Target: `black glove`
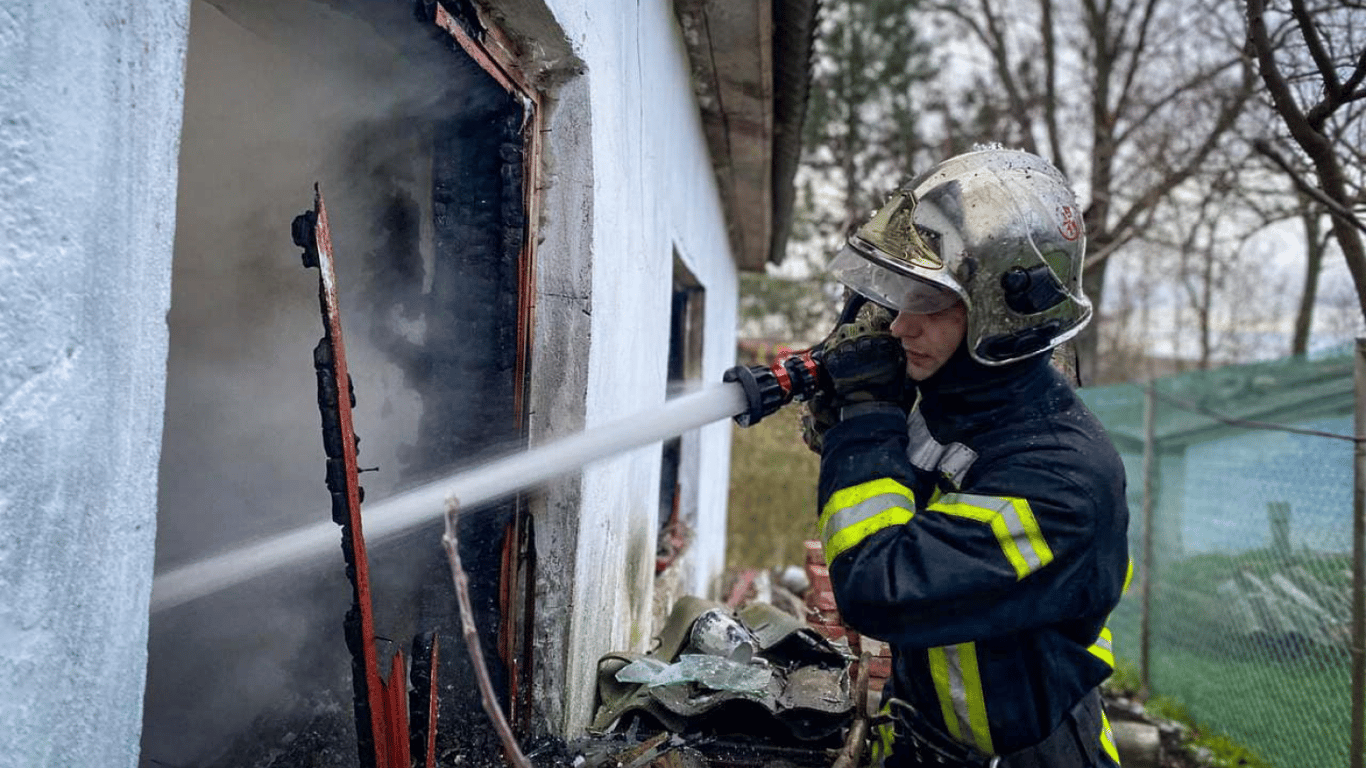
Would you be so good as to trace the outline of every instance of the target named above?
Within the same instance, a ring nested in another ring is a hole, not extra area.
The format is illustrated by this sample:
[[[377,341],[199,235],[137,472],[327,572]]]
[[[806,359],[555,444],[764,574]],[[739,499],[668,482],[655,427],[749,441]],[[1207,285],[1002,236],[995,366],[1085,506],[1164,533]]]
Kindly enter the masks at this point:
[[[876,306],[853,322],[839,325],[822,344],[823,388],[806,402],[807,412],[802,419],[804,441],[811,450],[820,453],[824,433],[840,419],[841,409],[854,404],[881,402],[900,404],[906,384],[906,367],[904,351],[899,342],[890,332],[891,314],[886,310]]]
[[[879,402],[900,403],[907,378],[905,353],[899,341],[890,333],[881,316],[867,320],[861,319],[851,323],[840,325],[823,344],[822,363],[832,396],[831,405],[837,409],[860,403]]]

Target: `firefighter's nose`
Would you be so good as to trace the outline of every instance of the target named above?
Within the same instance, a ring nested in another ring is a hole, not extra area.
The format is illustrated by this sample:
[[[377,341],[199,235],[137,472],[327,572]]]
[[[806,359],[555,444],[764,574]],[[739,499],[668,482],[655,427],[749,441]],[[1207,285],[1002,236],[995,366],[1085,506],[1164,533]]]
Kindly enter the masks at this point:
[[[891,333],[898,338],[913,338],[919,336],[923,331],[923,316],[905,311],[900,311],[890,326]]]

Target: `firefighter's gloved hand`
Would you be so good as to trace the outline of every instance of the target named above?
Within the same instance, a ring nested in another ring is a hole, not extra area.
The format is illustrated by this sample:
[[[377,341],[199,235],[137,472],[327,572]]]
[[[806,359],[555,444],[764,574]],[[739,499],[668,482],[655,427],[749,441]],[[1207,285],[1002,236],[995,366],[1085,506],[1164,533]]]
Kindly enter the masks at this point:
[[[907,377],[905,353],[900,343],[883,324],[883,317],[874,317],[840,325],[823,344],[822,365],[828,377],[831,396],[830,407],[843,408],[860,403],[883,402],[896,403],[901,400]]]

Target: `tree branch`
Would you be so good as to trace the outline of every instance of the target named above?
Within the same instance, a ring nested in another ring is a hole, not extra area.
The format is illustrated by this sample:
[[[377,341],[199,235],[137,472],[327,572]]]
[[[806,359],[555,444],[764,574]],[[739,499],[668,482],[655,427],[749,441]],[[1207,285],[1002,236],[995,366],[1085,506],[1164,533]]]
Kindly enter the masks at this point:
[[[1232,128],[1246,101],[1252,93],[1250,73],[1245,72],[1242,86],[1237,93],[1224,104],[1217,119],[1199,147],[1186,158],[1185,164],[1170,172],[1137,198],[1119,218],[1111,232],[1121,234],[1133,227],[1143,212],[1150,209],[1193,175],[1218,144],[1222,136]]]
[[[1115,114],[1122,115],[1127,109],[1128,103],[1133,93],[1133,89],[1143,52],[1146,48],[1148,35],[1156,4],[1156,0],[1148,0],[1144,9],[1142,21],[1140,22],[1138,39],[1131,50],[1124,81],[1121,86],[1119,95],[1116,101]]]
[[[1291,9],[1312,59],[1324,81],[1327,100],[1334,100],[1343,86],[1337,76],[1333,60],[1325,47],[1316,27],[1312,16],[1305,5],[1304,0],[1291,0]]]
[[[1366,78],[1366,49],[1363,49],[1359,57],[1352,73],[1344,83],[1342,89],[1348,99],[1353,99],[1362,97],[1366,92],[1356,90]]]
[[[533,768],[520,749],[508,723],[500,708],[487,670],[474,620],[468,585],[468,578],[462,566],[458,550],[457,528],[458,500],[451,496],[446,502],[445,529],[441,543],[447,552],[459,606],[462,630],[472,666],[476,676],[484,710],[492,722],[502,743],[505,757],[514,768]]]
[[[1008,98],[1011,113],[1021,134],[1022,147],[1031,153],[1038,154],[1027,109],[1017,80],[1012,70],[1005,34],[999,20],[992,10],[992,0],[981,0],[980,6],[990,38],[987,42],[996,66],[997,75],[1000,80]]]
[[[1306,146],[1306,142],[1320,144],[1323,137],[1312,130],[1291,91],[1275,60],[1273,47],[1267,31],[1265,16],[1265,0],[1246,0],[1248,39],[1258,62],[1260,74],[1270,93],[1277,112],[1281,115],[1292,135],[1301,146]]]
[[[1348,193],[1344,171],[1335,153],[1332,141],[1320,130],[1321,125],[1311,124],[1297,106],[1283,77],[1278,69],[1266,35],[1265,0],[1246,0],[1249,42],[1257,55],[1263,79],[1272,93],[1274,103],[1292,137],[1313,163],[1318,179],[1318,187],[1328,198],[1346,206],[1353,196]],[[1353,279],[1360,308],[1366,315],[1366,247],[1363,243],[1360,231],[1347,223],[1358,224],[1354,215],[1350,220],[1335,216],[1333,230]],[[1307,36],[1311,33],[1301,30]]]
[[[1057,119],[1056,71],[1057,67],[1056,43],[1053,16],[1053,0],[1040,0],[1041,22],[1045,67],[1044,119],[1053,163],[1064,176],[1068,176],[1061,146],[1061,135]]]
[[[1251,143],[1254,149],[1277,165],[1287,175],[1298,190],[1325,207],[1329,213],[1360,230],[1366,233],[1366,225],[1350,210],[1304,179],[1292,165],[1264,139],[1256,139]]]
[[[1240,63],[1241,59],[1232,58],[1211,68],[1197,73],[1178,85],[1174,86],[1159,99],[1150,104],[1116,136],[1116,143],[1127,142],[1135,130],[1145,125],[1164,107],[1170,104],[1182,95],[1208,84],[1225,70]],[[1241,104],[1247,97],[1240,93],[1236,101]]]
[[[1099,251],[1087,257],[1083,265],[1083,269],[1089,269],[1099,264],[1107,259],[1120,249],[1133,240],[1133,234],[1131,231],[1109,243]]]

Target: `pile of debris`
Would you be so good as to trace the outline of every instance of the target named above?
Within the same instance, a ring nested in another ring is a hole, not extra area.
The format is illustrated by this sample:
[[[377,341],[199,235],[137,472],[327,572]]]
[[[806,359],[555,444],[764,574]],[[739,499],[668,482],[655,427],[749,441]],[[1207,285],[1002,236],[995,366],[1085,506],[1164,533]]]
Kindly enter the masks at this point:
[[[747,570],[736,573],[726,603],[732,606],[753,602],[771,603],[804,620],[810,627],[857,659],[868,653],[869,694],[870,708],[876,711],[883,687],[891,674],[891,649],[886,642],[859,633],[845,625],[838,610],[821,541],[806,540],[804,566],[793,565],[772,574],[762,570]],[[857,677],[859,669],[857,660],[850,673]]]
[[[768,603],[752,602],[737,610],[721,603],[688,596],[676,602],[655,649],[651,653],[614,652],[603,656],[598,665],[599,706],[591,730],[604,736],[583,749],[576,763],[580,768],[715,765],[760,767],[780,763],[795,766],[828,766],[843,745],[844,733],[855,717],[858,692],[850,673],[854,659],[845,643],[833,642],[801,619]]]

